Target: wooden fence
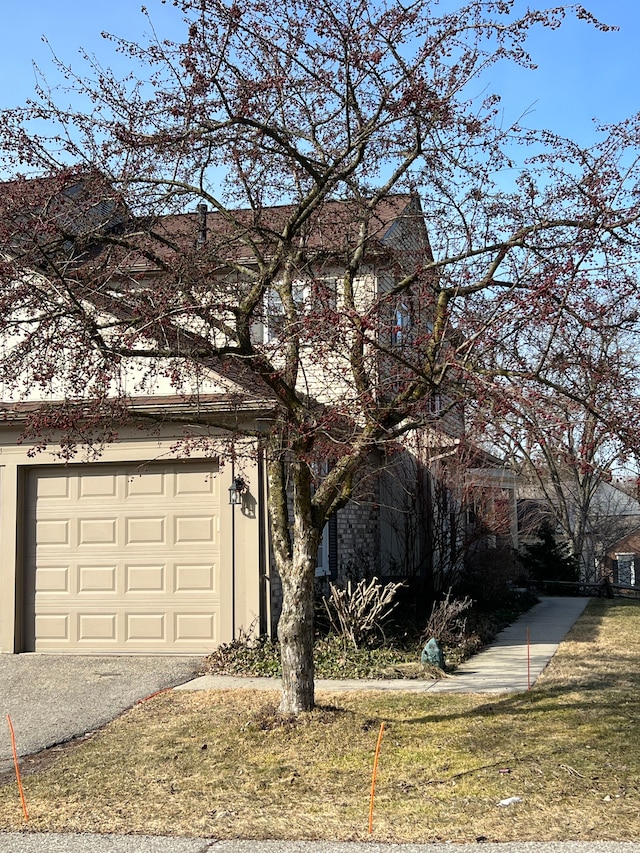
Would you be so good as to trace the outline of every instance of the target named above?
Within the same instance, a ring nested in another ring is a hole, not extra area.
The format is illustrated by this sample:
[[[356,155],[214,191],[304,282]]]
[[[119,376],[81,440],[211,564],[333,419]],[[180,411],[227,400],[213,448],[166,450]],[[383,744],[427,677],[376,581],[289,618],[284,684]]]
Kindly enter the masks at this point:
[[[640,587],[636,586],[614,583],[605,578],[601,581],[591,582],[547,581],[542,581],[542,592],[546,594],[557,595],[601,597],[612,597],[640,598]]]

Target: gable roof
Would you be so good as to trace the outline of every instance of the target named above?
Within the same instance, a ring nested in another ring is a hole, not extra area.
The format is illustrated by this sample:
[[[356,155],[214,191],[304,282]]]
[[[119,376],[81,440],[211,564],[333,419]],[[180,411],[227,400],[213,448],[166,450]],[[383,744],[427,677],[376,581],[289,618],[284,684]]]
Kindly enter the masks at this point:
[[[293,204],[248,209],[208,210],[205,204],[199,203],[195,212],[137,216],[130,211],[104,175],[70,169],[53,175],[34,178],[20,177],[0,184],[0,244],[36,263],[39,255],[62,250],[67,256],[75,254],[80,264],[97,262],[107,243],[119,243],[120,249],[109,248],[109,262],[117,265],[121,272],[153,273],[173,264],[180,255],[199,249],[221,267],[228,263],[247,263],[259,256],[267,259],[286,239],[287,230],[294,230],[294,250],[302,244],[307,254],[317,260],[340,260],[356,245],[364,222],[367,228],[366,251],[369,258],[409,249],[430,253],[423,213],[416,193],[391,194],[378,201],[372,209],[368,201],[328,199],[311,211],[300,214],[297,206]],[[81,257],[73,250],[75,241],[82,244]],[[116,233],[120,240],[109,240]]]
[[[0,183],[0,242],[8,249],[26,252],[36,247],[43,250],[56,248],[68,241],[92,237],[96,239],[122,225],[127,215],[126,209],[102,175],[67,171],[54,176],[35,178],[20,177],[14,180]]]
[[[123,240],[139,243],[139,251],[128,256],[127,262],[131,271],[154,273],[165,263],[171,264],[181,253],[198,250],[222,267],[228,263],[246,264],[259,257],[268,259],[276,248],[286,241],[288,226],[294,223],[297,209],[293,204],[249,210],[243,209],[225,211],[209,210],[201,203],[195,212],[133,218],[125,225]],[[423,213],[417,195],[399,194],[386,197],[371,211],[350,201],[331,200],[324,203],[304,220],[296,223],[292,247],[296,251],[302,244],[307,259],[340,261],[356,245],[362,222],[367,221],[367,257],[379,257],[409,246],[428,252],[428,242]]]

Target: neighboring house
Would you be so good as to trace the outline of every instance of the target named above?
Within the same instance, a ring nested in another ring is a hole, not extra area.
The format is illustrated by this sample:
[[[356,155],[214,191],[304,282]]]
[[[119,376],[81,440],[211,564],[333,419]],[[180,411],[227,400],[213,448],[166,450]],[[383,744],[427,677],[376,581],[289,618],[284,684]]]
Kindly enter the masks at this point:
[[[640,527],[640,503],[637,498],[617,482],[603,479],[597,484],[588,508],[580,566],[581,579],[587,582],[599,581],[604,576],[631,578],[635,576],[633,566],[635,554],[634,547],[639,544],[637,531]],[[567,534],[558,524],[552,508],[540,489],[528,484],[520,483],[518,490],[518,517],[521,545],[536,541],[536,532],[544,522],[550,523],[555,532],[558,543],[569,542]],[[571,487],[567,485],[565,497],[570,522],[578,512],[577,503],[572,497]],[[634,580],[620,580],[621,583],[634,583]],[[620,568],[615,565],[617,560]]]
[[[611,487],[616,489],[620,508],[618,528],[615,532],[615,536],[609,540],[603,550],[607,554],[600,560],[602,577],[608,577],[612,583],[627,586],[640,586],[640,502],[637,495],[638,484],[636,480],[622,479],[613,483]]]
[[[612,545],[606,555],[606,559],[602,561],[602,575],[609,578],[612,583],[624,586],[640,586],[640,529],[638,529]],[[640,516],[637,521],[640,527]]]
[[[149,373],[133,360],[119,379],[135,415],[158,421],[152,432],[131,424],[118,427],[117,437],[109,437],[109,417],[117,417],[117,410],[87,411],[88,422],[105,421],[106,443],[99,456],[82,463],[66,459],[54,442],[44,446],[38,436],[23,435],[26,414],[37,409],[45,426],[48,407],[59,407],[55,384],[45,387],[24,378],[4,389],[0,430],[0,527],[3,546],[0,558],[0,652],[203,653],[248,631],[273,632],[278,619],[281,587],[270,554],[264,457],[258,440],[234,441],[233,452],[212,457],[210,437],[225,440],[225,417],[231,428],[259,434],[259,422],[269,418],[273,403],[268,394],[235,369],[201,372],[187,379],[181,394],[162,372]],[[328,522],[318,554],[317,576],[337,579],[362,575],[433,574],[435,547],[442,569],[439,588],[454,569],[443,545],[433,543],[434,518],[446,529],[450,519],[447,503],[437,506],[438,479],[433,462],[455,449],[462,419],[451,414],[444,430],[414,431],[384,465],[374,458],[371,472],[363,470],[353,501]],[[379,250],[410,253],[423,249],[427,236],[413,196],[394,196],[379,209]],[[158,223],[159,247],[175,242],[216,240],[224,231],[224,222],[201,207],[197,213],[166,217]],[[152,293],[157,267],[144,253],[118,261],[112,291],[101,293],[97,309],[118,316],[118,278]],[[374,262],[357,283],[362,299],[393,282],[394,269]],[[252,333],[277,345],[279,308],[274,300]],[[322,220],[315,223],[318,244],[334,239],[340,220],[340,203],[334,202],[325,228]],[[200,424],[211,414],[218,426],[200,440],[188,421],[197,408]],[[341,270],[329,259],[313,278],[326,282],[328,298],[332,298],[332,283]],[[408,467],[421,495],[418,501],[407,487]],[[403,306],[398,304],[398,336],[405,334]],[[100,213],[119,223],[111,207],[97,206]],[[306,371],[309,393],[315,393],[313,370]],[[497,478],[483,469],[482,477]]]

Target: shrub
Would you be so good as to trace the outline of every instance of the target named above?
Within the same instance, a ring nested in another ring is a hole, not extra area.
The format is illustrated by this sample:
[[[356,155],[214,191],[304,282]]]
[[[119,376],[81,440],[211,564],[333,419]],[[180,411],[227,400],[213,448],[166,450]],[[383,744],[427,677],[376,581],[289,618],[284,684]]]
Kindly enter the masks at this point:
[[[278,677],[281,673],[279,646],[266,636],[252,637],[249,633],[241,631],[240,636],[231,642],[218,646],[207,658],[205,664],[205,671],[224,675]]]
[[[442,601],[434,602],[429,619],[420,639],[424,641],[434,637],[440,645],[454,646],[459,644],[465,634],[466,628],[466,618],[462,615],[469,610],[473,604],[472,599],[467,596],[462,599],[451,598],[451,588]]]
[[[354,586],[348,581],[346,587],[340,588],[330,583],[330,594],[322,599],[333,631],[356,648],[371,644],[376,638],[384,640],[383,625],[397,605],[394,601],[397,591],[404,584],[390,582],[383,587],[375,576],[369,581],[363,579]]]

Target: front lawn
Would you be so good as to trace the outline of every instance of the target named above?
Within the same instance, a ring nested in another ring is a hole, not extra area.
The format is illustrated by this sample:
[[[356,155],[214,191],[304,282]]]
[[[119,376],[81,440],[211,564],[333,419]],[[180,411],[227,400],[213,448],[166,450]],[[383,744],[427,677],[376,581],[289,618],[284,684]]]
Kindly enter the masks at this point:
[[[593,600],[532,692],[507,696],[436,694],[359,693],[319,694],[317,710],[296,720],[281,720],[274,712],[278,694],[247,691],[162,694],[137,706],[45,770],[23,780],[32,829],[42,831],[87,831],[193,835],[219,838],[366,839],[373,755],[381,721],[385,723],[376,793],[373,840],[402,842],[605,839],[636,840],[640,835],[639,787],[640,783],[640,603],[624,601]],[[14,783],[0,787],[0,829],[18,829],[24,822]],[[500,801],[520,798],[508,806]]]

